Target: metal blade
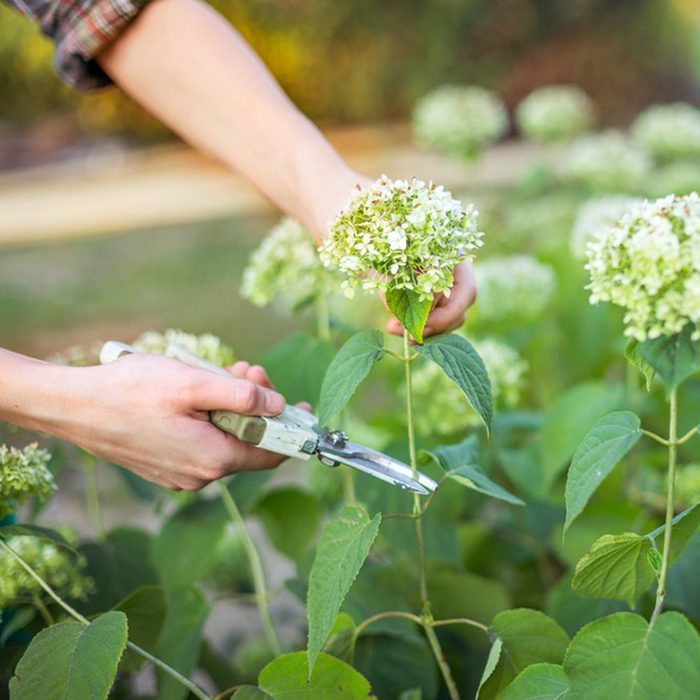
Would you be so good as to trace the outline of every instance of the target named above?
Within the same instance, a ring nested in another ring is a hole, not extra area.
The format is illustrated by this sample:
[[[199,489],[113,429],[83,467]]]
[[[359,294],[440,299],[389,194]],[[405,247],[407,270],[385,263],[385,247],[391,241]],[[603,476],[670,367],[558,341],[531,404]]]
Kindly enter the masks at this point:
[[[413,477],[412,469],[407,465],[384,454],[361,445],[347,441],[343,442],[331,441],[322,435],[319,445],[318,453],[320,458],[344,464],[406,490],[425,495],[432,493],[437,487],[437,483],[426,475],[419,472],[417,478]]]

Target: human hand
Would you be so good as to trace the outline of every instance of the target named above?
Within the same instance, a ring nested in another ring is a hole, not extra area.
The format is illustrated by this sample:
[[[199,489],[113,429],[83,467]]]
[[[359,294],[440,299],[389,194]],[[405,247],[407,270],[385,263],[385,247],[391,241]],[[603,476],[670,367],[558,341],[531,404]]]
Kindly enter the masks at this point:
[[[174,359],[134,353],[106,366],[73,369],[73,382],[82,398],[70,413],[66,430],[69,439],[91,453],[120,465],[147,480],[173,490],[197,490],[213,481],[238,471],[264,469],[276,467],[285,458],[242,442],[215,427],[209,420],[209,412],[218,409],[250,415],[277,415],[284,409],[284,398],[273,390],[263,368],[237,362],[230,370],[233,376],[229,379],[201,369],[192,368]]]

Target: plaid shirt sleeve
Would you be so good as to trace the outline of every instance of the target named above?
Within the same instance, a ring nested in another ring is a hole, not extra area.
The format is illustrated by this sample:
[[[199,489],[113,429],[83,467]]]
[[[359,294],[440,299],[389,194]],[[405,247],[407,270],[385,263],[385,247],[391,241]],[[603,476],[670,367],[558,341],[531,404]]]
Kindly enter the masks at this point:
[[[72,87],[84,90],[94,90],[110,84],[111,80],[101,68],[95,59],[100,50],[116,38],[138,14],[149,0],[6,0],[14,7],[37,22],[42,32],[55,42],[54,67],[62,80]]]

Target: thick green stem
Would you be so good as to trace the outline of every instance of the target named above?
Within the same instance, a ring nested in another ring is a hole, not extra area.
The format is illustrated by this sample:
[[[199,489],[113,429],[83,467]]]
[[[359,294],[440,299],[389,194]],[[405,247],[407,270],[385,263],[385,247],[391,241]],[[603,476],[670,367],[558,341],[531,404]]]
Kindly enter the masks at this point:
[[[342,474],[344,497],[345,503],[348,505],[356,505],[357,501],[356,498],[354,482],[354,476],[350,467],[342,467]]]
[[[422,512],[420,497],[414,493],[414,500],[413,513],[415,517],[415,522],[418,550],[420,589],[420,594],[425,633],[440,669],[451,700],[459,700],[459,693],[444,655],[438,638],[434,630],[429,625],[432,620],[432,614],[427,585],[423,528],[422,520],[420,516]],[[410,464],[414,478],[417,478],[417,460],[413,419],[412,385],[411,366],[412,356],[408,331],[404,329],[403,340],[403,359],[405,371],[406,405]]]
[[[269,610],[267,593],[264,573],[260,556],[247,528],[245,522],[226,485],[222,480],[218,484],[222,500],[231,520],[242,536],[252,574],[257,603],[266,637],[271,650],[275,656],[279,656],[282,652]]]
[[[100,542],[104,542],[105,538],[101,507],[100,502],[96,468],[94,458],[86,453],[82,458],[82,467],[85,478],[85,487],[86,491],[87,507],[93,526],[96,539]]]
[[[668,466],[665,527],[661,570],[659,576],[655,607],[651,619],[652,623],[658,616],[662,612],[666,590],[666,582],[669,568],[674,512],[675,473],[676,467],[678,438],[677,434],[678,414],[678,400],[677,389],[673,389],[670,395],[670,411],[668,449],[669,453]]]
[[[75,620],[88,626],[91,622],[77,611],[58,595],[44,579],[9,545],[0,538],[0,546],[12,556],[52,599],[58,605]],[[177,671],[164,662],[132,642],[128,641],[127,647],[152,663],[185,687],[194,695],[201,700],[210,700],[210,697],[195,684]]]

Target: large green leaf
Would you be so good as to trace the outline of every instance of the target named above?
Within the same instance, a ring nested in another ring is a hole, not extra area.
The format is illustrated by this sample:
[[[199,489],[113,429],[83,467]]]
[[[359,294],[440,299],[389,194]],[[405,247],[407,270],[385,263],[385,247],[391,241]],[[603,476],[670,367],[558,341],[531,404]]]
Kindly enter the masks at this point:
[[[384,353],[382,333],[371,330],[358,333],[352,336],[340,349],[332,361],[326,372],[321,389],[319,405],[319,421],[321,425],[329,425],[332,419],[338,416],[345,408],[358,387],[367,376],[375,363],[383,357]]]
[[[618,408],[622,400],[622,389],[603,383],[591,383],[579,384],[562,394],[547,412],[541,433],[544,476],[545,484],[549,487],[564,469],[577,447],[594,424],[606,414]]]
[[[318,544],[315,558],[310,573],[307,600],[307,610],[309,633],[308,650],[309,672],[313,670],[315,662],[334,624],[343,601],[364,562],[377,535],[382,515],[378,514],[371,520],[363,508],[347,505],[323,530]]]
[[[156,646],[164,623],[167,611],[166,599],[163,589],[157,586],[146,586],[135,591],[114,608],[124,613],[128,618],[129,640],[150,653],[155,653]],[[138,671],[144,661],[143,657],[128,648],[121,661],[120,670],[131,672]]]
[[[668,391],[674,390],[687,378],[700,370],[700,343],[691,337],[696,327],[688,324],[681,333],[669,337],[665,336],[640,343],[637,348],[637,352],[640,358],[655,371]]]
[[[316,535],[320,522],[322,509],[319,500],[311,493],[296,487],[286,487],[267,492],[254,508],[253,513],[259,517],[272,544],[281,552],[292,559],[297,559]]]
[[[490,628],[491,635],[501,640],[502,646],[499,661],[490,676],[484,681],[479,693],[479,700],[486,700],[499,697],[503,691],[519,673],[532,664],[543,662],[559,665],[563,660],[570,639],[565,631],[553,620],[540,611],[521,608],[502,612],[493,619]]]
[[[234,694],[235,700],[262,700],[267,697],[276,700],[331,700],[358,700],[373,697],[369,683],[360,673],[344,662],[326,654],[320,654],[310,676],[308,672],[307,656],[305,652],[295,652],[282,655],[264,667],[259,676],[257,694],[250,688],[241,689]]]
[[[598,700],[603,697],[618,700],[686,700],[697,697],[700,686],[700,635],[680,613],[668,612],[661,615],[650,625],[640,616],[625,611],[591,623],[582,628],[571,643],[564,662],[564,668],[570,681],[571,697],[577,700]]]
[[[587,434],[576,450],[568,473],[565,494],[567,513],[564,528],[564,533],[577,516],[581,513],[591,496],[616,465],[624,458],[640,439],[642,435],[640,420],[635,414],[628,411],[622,411],[609,414],[600,419]]]
[[[513,681],[499,697],[499,700],[562,700],[569,697],[569,681],[561,665],[546,663],[537,663],[529,666],[513,680]]]
[[[580,595],[588,597],[603,598],[626,601],[631,605],[650,587],[656,577],[648,561],[649,552],[653,547],[653,541],[660,545],[665,530],[663,526],[645,536],[634,533],[625,533],[618,535],[605,535],[596,540],[583,558],[578,562],[572,582],[572,588]],[[678,557],[700,526],[700,506],[697,505],[685,511],[675,518],[671,541],[670,564]]]
[[[485,366],[482,359],[469,341],[460,335],[452,334],[433,336],[422,345],[415,347],[418,353],[439,365],[446,375],[462,389],[470,404],[489,430],[493,417],[493,403],[490,380]]]
[[[272,349],[261,361],[277,390],[281,392],[289,403],[306,401],[315,406],[319,399],[323,377],[333,357],[333,350],[330,342],[305,334],[298,334],[283,341]]]
[[[523,501],[511,494],[484,474],[479,465],[479,446],[478,439],[473,435],[456,444],[437,448],[434,452],[423,452],[422,457],[430,457],[445,469],[446,477],[474,490],[491,497],[517,505],[524,505]]]
[[[194,669],[200,652],[203,628],[210,610],[210,605],[201,593],[195,588],[167,591],[167,604],[168,610],[155,655],[188,678]],[[188,690],[164,672],[158,671],[158,700],[183,700],[188,694]]]
[[[217,545],[224,536],[227,517],[220,501],[195,501],[176,512],[164,525],[154,542],[153,551],[153,559],[165,589],[174,589],[190,585],[206,574],[215,561]]]
[[[72,621],[59,623],[43,630],[33,639],[15,670],[15,675],[9,683],[12,700],[70,700],[84,698],[99,700],[107,698],[116,673],[118,664],[127,642],[127,618],[123,612],[111,611],[100,616],[87,625]]]
[[[387,306],[415,340],[419,343],[423,343],[423,332],[432,307],[433,298],[422,299],[418,293],[411,290],[389,286],[385,295]]]
[[[73,550],[72,545],[66,540],[64,536],[57,531],[44,527],[27,524],[9,524],[0,527],[0,538],[21,537],[31,537],[43,540],[66,549]]]

